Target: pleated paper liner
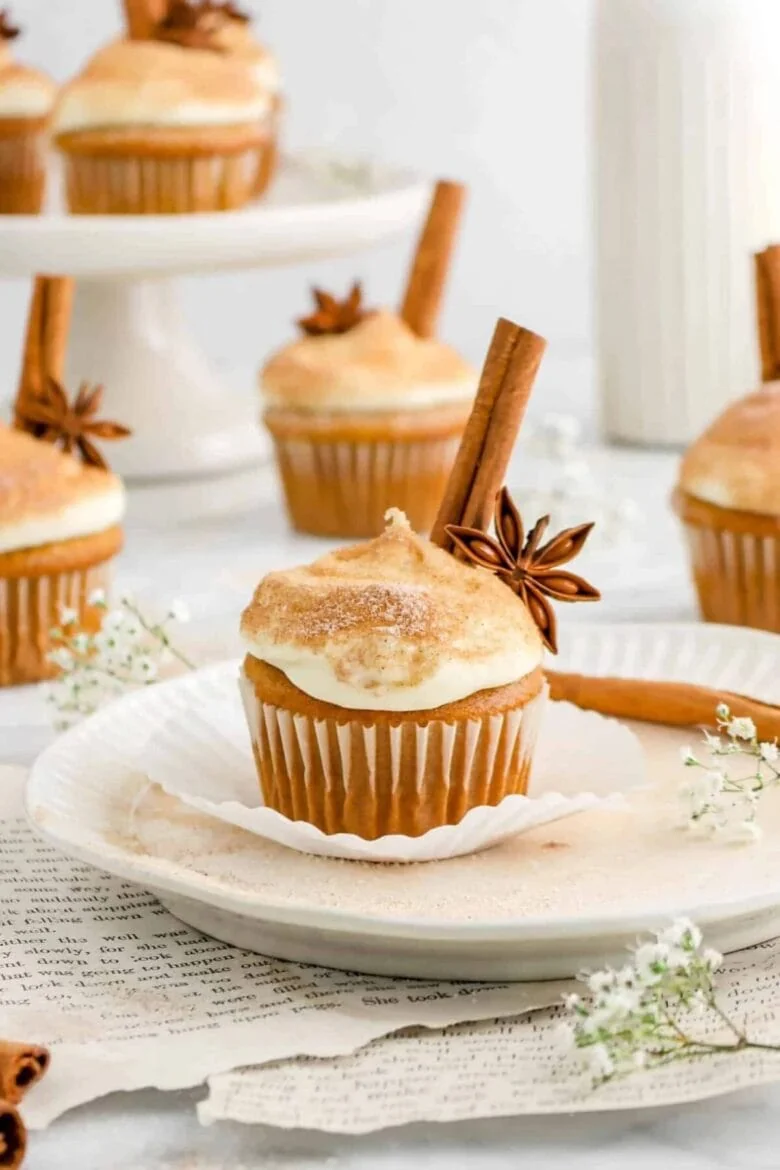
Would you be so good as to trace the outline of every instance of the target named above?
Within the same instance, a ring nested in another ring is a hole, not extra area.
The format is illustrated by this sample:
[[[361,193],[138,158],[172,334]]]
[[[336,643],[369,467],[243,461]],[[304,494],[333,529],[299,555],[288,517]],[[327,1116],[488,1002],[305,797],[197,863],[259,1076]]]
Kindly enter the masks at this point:
[[[80,625],[85,628],[98,628],[98,612],[88,605],[88,597],[96,589],[108,590],[111,575],[109,564],[34,577],[0,578],[0,686],[9,686],[36,682],[53,677],[57,671],[47,659],[51,646],[50,630],[59,625],[62,606],[78,612]]]
[[[38,214],[43,206],[46,188],[48,139],[46,118],[0,118],[0,214]]]
[[[675,508],[683,523],[702,616],[708,621],[759,628],[780,633],[780,518],[719,507],[678,491],[674,498]]]
[[[616,722],[565,704],[534,700],[516,717],[484,727],[479,720],[459,733],[475,747],[483,736],[495,763],[481,772],[495,776],[498,744],[515,736],[508,758],[526,762],[533,753],[533,771],[528,794],[509,795],[498,804],[473,807],[457,824],[443,825],[415,837],[392,832],[371,841],[352,833],[329,834],[308,821],[296,820],[264,805],[237,685],[230,678],[219,692],[205,678],[202,693],[194,686],[188,689],[187,702],[151,733],[133,763],[155,783],[189,807],[301,852],[357,860],[384,862],[432,861],[477,852],[506,838],[590,809],[622,807],[623,795],[647,782],[642,749],[633,733]],[[370,727],[357,734],[353,725],[346,725],[333,753],[320,749],[334,732],[328,721],[311,721],[274,709],[261,711],[259,703],[254,717],[258,735],[270,727],[276,743],[277,760],[310,761],[308,778],[323,792],[335,771],[344,792],[349,788],[351,751],[359,745],[365,759],[375,759],[379,740]],[[431,724],[414,749],[454,747],[457,731]],[[420,774],[417,762],[406,772],[406,756],[397,755],[393,781],[411,794]],[[246,701],[258,703],[251,688]],[[355,735],[362,734],[362,742],[356,746]]]
[[[459,445],[469,406],[411,415],[351,417],[303,416],[271,410],[264,419],[273,439],[289,517],[294,528],[307,534],[344,538],[374,537],[383,531],[385,513],[391,506],[403,509],[415,531],[428,532],[433,525]]]
[[[207,139],[200,147],[194,140],[168,143],[162,134],[144,146],[139,140],[138,132],[126,139],[121,136],[74,134],[61,136],[57,143],[64,159],[65,186],[68,208],[73,214],[107,214],[130,215],[203,213],[238,209],[262,192],[273,177],[275,140],[266,130],[255,128],[221,150],[217,134],[210,150]]]

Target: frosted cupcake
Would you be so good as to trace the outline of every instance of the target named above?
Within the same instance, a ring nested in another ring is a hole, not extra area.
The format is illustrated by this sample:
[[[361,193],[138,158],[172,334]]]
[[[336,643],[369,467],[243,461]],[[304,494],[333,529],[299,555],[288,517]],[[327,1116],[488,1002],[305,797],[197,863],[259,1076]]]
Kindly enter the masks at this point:
[[[68,204],[73,213],[170,214],[224,210],[241,207],[257,192],[264,151],[273,149],[274,97],[258,72],[247,62],[220,48],[218,26],[205,6],[174,0],[165,19],[154,27],[153,39],[115,42],[96,54],[76,79],[66,86],[56,107],[53,126],[55,141],[64,158]]]
[[[289,516],[295,529],[323,536],[373,536],[382,530],[385,511],[393,505],[403,509],[417,532],[431,529],[473,401],[477,379],[475,370],[452,349],[434,338],[417,336],[399,316],[389,311],[368,312],[363,308],[358,285],[343,303],[316,289],[317,311],[299,322],[304,336],[274,354],[260,373],[265,423],[273,438]]]
[[[98,619],[89,599],[95,589],[105,590],[109,583],[110,564],[122,547],[121,521],[125,510],[125,494],[120,480],[103,466],[88,465],[44,440],[52,437],[50,427],[42,438],[0,425],[0,686],[34,682],[51,676],[53,669],[47,658],[50,648],[50,630],[59,624],[61,606],[77,612],[79,624],[87,628]],[[41,429],[44,424],[25,415],[30,430]]]
[[[461,562],[413,533],[402,513],[393,510],[384,533],[372,541],[329,554],[308,566],[270,574],[260,583],[240,625],[247,652],[242,671],[241,687],[265,804],[288,817],[312,823],[326,833],[349,832],[370,840],[393,832],[417,837],[436,826],[457,823],[474,806],[499,804],[506,796],[526,790],[545,694],[542,669],[542,637],[524,602],[496,576]]]
[[[780,632],[780,382],[775,382],[729,406],[688,450],[683,459],[674,500],[675,508],[684,525],[701,611],[705,620],[767,629]]]
[[[49,118],[57,92],[56,84],[42,72],[14,61],[10,46],[19,34],[4,9],[0,14],[0,214],[37,214],[41,209],[45,194]]]

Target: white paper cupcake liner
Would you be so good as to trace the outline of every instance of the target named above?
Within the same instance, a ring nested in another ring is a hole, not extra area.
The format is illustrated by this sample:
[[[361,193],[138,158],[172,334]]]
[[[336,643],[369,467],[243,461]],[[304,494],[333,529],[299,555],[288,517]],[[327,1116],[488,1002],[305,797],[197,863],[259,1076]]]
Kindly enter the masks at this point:
[[[212,691],[207,701],[190,705],[158,729],[143,746],[134,762],[157,786],[189,807],[300,852],[354,860],[382,862],[414,862],[441,860],[483,850],[509,837],[593,808],[623,808],[625,793],[642,786],[647,781],[644,754],[634,734],[617,722],[563,703],[548,703],[544,709],[528,796],[508,796],[499,805],[475,807],[456,824],[441,826],[417,837],[389,835],[370,841],[352,834],[326,834],[306,821],[292,820],[263,805],[249,735],[237,694],[215,703]]]

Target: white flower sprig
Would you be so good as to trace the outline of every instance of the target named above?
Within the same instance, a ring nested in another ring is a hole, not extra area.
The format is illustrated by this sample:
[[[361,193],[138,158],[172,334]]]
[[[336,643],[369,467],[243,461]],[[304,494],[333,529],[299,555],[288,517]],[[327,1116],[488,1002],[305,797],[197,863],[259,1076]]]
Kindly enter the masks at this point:
[[[524,508],[535,514],[550,514],[556,526],[569,526],[582,522],[583,516],[595,522],[594,539],[609,548],[621,543],[634,534],[639,513],[635,500],[616,496],[613,484],[600,481],[587,458],[587,453],[582,444],[581,425],[574,416],[549,414],[530,433],[526,446],[528,453],[538,458],[545,466],[545,474],[534,474],[534,481],[546,484],[544,489],[537,488],[535,483],[523,492]]]
[[[715,981],[723,956],[703,946],[701,931],[688,919],[682,919],[656,934],[655,940],[638,945],[631,953],[629,962],[619,970],[608,968],[581,977],[589,992],[587,999],[574,994],[565,998],[565,1007],[573,1019],[563,1025],[566,1043],[579,1051],[596,1086],[639,1069],[659,1067],[679,1061],[751,1049],[780,1051],[780,1046],[750,1039],[741,1027],[729,1017],[717,1001]]]
[[[52,648],[48,658],[60,671],[56,680],[46,685],[46,702],[53,708],[55,729],[63,730],[89,715],[110,700],[132,689],[157,682],[162,665],[175,660],[188,669],[194,669],[193,663],[171,641],[171,625],[188,621],[188,614],[182,602],[174,602],[161,620],[155,621],[145,616],[131,598],[122,596],[117,609],[109,609],[103,591],[98,589],[90,595],[87,603],[100,614],[100,628],[94,633],[80,627],[78,611],[63,607],[60,611],[60,625],[51,630]]]
[[[770,786],[777,786],[780,781],[780,750],[776,742],[760,742],[752,719],[733,717],[727,704],[721,704],[716,710],[718,736],[704,731],[705,748],[708,758],[702,762],[689,746],[682,750],[683,764],[692,771],[680,791],[686,827],[710,835],[724,835],[730,840],[748,842],[756,840],[762,835],[757,816],[761,794]],[[735,776],[726,764],[728,760],[750,761],[750,766],[744,775]]]

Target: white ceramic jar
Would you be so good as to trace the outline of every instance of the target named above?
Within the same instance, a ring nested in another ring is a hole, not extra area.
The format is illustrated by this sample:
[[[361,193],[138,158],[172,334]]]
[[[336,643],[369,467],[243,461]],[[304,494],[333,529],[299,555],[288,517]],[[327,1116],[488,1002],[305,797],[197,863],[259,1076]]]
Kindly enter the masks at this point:
[[[690,442],[728,402],[758,382],[752,254],[780,234],[780,0],[596,0],[596,92],[597,324],[604,428],[613,439],[652,444],[680,444]]]

